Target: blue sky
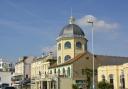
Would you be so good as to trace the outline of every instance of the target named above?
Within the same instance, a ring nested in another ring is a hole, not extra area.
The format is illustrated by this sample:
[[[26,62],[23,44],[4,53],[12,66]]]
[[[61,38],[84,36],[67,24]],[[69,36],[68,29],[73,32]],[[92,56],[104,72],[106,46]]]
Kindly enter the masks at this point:
[[[56,44],[56,39],[59,33],[63,27],[67,24],[68,24],[68,18],[70,17],[71,13],[71,7],[72,9],[72,13],[74,17],[76,17],[77,22],[81,27],[84,31],[88,40],[88,48],[91,52],[91,27],[84,23],[84,22],[88,16],[89,15],[93,16],[96,20],[96,24],[94,27],[95,31],[94,36],[94,52],[97,54],[109,55],[122,56],[128,56],[128,39],[127,41],[128,35],[127,37],[128,29],[128,17],[127,19],[128,14],[127,10],[128,10],[127,0],[73,0],[0,0],[0,52],[0,56],[11,60],[15,60],[19,57],[27,55],[39,56],[43,53],[41,52],[48,50],[52,50],[53,48]]]

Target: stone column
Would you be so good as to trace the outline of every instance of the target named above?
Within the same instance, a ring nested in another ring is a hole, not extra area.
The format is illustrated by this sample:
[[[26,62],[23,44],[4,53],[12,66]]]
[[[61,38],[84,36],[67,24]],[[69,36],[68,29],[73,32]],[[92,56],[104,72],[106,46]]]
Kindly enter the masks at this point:
[[[34,88],[38,89],[38,83],[37,81],[35,85],[36,87]]]
[[[47,83],[47,89],[50,89],[49,82],[48,80]]]
[[[42,81],[40,79],[40,89],[42,89]]]
[[[49,81],[49,89],[51,89],[51,81]]]

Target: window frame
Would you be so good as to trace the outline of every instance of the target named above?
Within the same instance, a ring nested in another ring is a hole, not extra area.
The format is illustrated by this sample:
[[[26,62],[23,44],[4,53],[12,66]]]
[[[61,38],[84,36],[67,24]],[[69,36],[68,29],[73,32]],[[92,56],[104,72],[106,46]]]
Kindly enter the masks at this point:
[[[69,66],[67,69],[67,76],[70,77],[71,75],[71,68]]]
[[[64,48],[67,49],[71,49],[71,42],[67,41],[66,41],[64,45]]]
[[[82,44],[79,40],[77,43],[76,41],[76,48],[78,49],[82,49]]]
[[[66,55],[64,58],[65,61],[67,61],[72,58],[71,57],[70,55]]]

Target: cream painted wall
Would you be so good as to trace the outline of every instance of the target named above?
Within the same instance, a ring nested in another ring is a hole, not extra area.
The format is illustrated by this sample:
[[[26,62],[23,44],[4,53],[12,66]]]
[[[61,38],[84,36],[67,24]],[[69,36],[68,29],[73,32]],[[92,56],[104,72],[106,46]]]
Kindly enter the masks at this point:
[[[52,75],[56,75],[58,75],[58,71],[60,68],[60,75],[64,75],[63,72],[63,67],[65,69],[65,73],[67,77],[67,71],[69,67],[70,69],[70,74],[69,78],[71,78],[73,76],[72,73],[72,65],[65,65],[67,66],[63,66],[54,68],[49,69],[49,72],[52,71]],[[54,72],[54,70],[56,70],[56,74]]]
[[[48,74],[48,69],[50,65],[50,62],[43,62],[44,59],[36,61],[31,64],[31,78],[38,77],[39,77],[39,70],[41,73],[41,77],[44,77],[44,74]]]
[[[124,73],[125,79],[126,81],[127,80],[126,82],[125,80],[125,84],[126,88],[128,88],[128,67],[128,63],[127,63],[123,65],[124,69]]]
[[[60,81],[59,84],[60,82],[60,89],[72,89],[73,80],[70,78],[60,78],[61,83]]]
[[[112,74],[113,74],[114,84],[114,89],[120,89],[121,85],[120,76],[123,72],[125,79],[125,88],[128,88],[128,63],[126,63],[122,65],[112,65],[108,66],[110,65],[106,66],[102,66],[98,67],[98,82],[101,81],[102,81],[102,75],[104,75],[106,80],[106,81],[110,82],[110,80],[109,75]]]
[[[24,63],[22,62],[18,63],[15,65],[15,73],[22,74],[23,76],[24,70]]]
[[[0,84],[4,83],[8,83],[11,87],[11,79],[12,75],[11,72],[0,72]]]

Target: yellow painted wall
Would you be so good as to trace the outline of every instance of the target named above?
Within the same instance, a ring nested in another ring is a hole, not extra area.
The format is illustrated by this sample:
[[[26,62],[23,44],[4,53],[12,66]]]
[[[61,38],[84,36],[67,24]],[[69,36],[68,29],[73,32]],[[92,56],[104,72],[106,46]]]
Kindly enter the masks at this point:
[[[61,63],[62,63],[66,62],[64,61],[64,57],[67,55],[68,55],[72,56],[70,57],[73,58],[79,54],[80,53],[86,52],[85,51],[85,43],[87,47],[87,40],[84,39],[86,38],[77,38],[71,37],[73,38],[61,38],[61,39],[57,41],[57,60],[58,60],[58,57],[61,56]],[[64,45],[68,40],[71,44],[71,48],[70,49],[66,49],[65,50]],[[79,42],[77,41],[81,42],[82,46],[82,49],[80,49],[76,48],[76,42]],[[58,44],[61,44],[61,48],[59,51],[58,48]],[[58,65],[60,63],[57,61]]]

